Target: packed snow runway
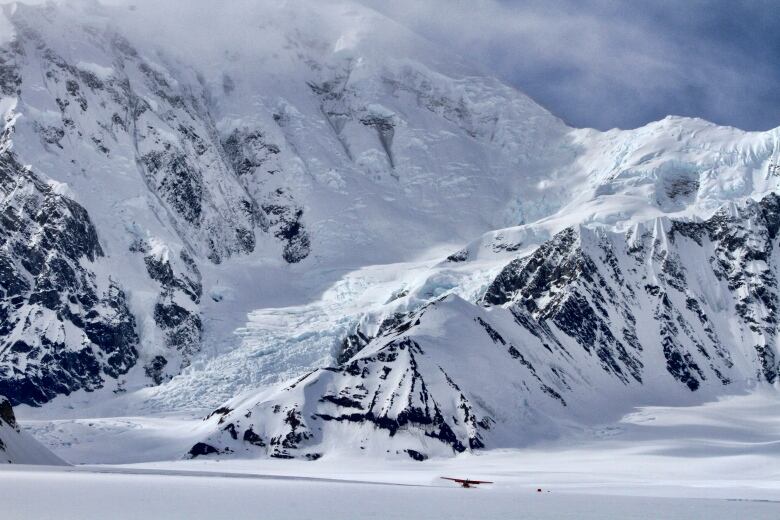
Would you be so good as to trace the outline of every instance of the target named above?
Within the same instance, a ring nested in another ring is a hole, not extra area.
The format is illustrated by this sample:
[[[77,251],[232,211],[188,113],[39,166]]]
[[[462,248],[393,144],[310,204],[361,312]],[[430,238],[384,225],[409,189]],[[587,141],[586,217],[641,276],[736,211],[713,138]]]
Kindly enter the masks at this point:
[[[0,487],[4,495],[3,506],[8,518],[90,519],[95,518],[320,518],[323,510],[337,518],[443,518],[620,519],[643,518],[686,519],[777,519],[780,513],[780,396],[770,388],[750,395],[734,396],[696,407],[646,407],[629,414],[618,423],[571,431],[562,439],[519,450],[494,450],[422,462],[331,454],[316,462],[291,460],[216,458],[181,460],[183,437],[197,429],[203,421],[183,417],[38,420],[21,421],[24,426],[61,456],[81,465],[61,468],[10,465],[0,468]],[[467,490],[439,479],[444,476],[491,480],[494,484]],[[47,501],[40,501],[41,490],[46,490]]]
[[[609,495],[620,488],[574,492],[571,488],[538,493],[527,485],[497,483],[493,486],[475,489],[462,489],[432,480],[417,485],[395,484],[282,477],[262,477],[250,474],[172,472],[161,474],[152,470],[126,473],[116,469],[89,469],[70,470],[10,466],[0,470],[0,486],[11,499],[2,501],[6,518],[66,519],[135,518],[195,519],[200,518],[265,518],[288,519],[329,518],[356,519],[448,518],[457,519],[487,518],[498,519],[645,519],[652,510],[652,518],[679,519],[729,519],[733,518],[774,519],[780,515],[780,502],[764,499],[707,499],[680,497],[628,496]],[[411,480],[426,480],[428,473],[390,471],[384,477],[395,476]],[[47,500],[42,501],[39,496],[44,488]]]

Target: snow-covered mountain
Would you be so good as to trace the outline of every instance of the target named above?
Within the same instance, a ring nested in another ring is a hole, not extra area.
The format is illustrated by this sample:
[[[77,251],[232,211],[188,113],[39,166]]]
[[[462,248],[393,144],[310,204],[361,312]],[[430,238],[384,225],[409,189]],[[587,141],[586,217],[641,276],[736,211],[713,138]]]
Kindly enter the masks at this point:
[[[343,0],[292,3],[236,1],[218,9],[199,0],[172,15],[161,3],[143,1],[106,7],[90,1],[0,5],[0,162],[2,262],[0,273],[0,389],[13,403],[98,413],[215,409],[191,454],[246,452],[261,455],[315,457],[335,448],[426,456],[476,448],[518,445],[643,404],[683,403],[776,381],[778,370],[775,339],[778,155],[780,132],[746,132],[673,116],[634,130],[572,129],[521,93],[368,8]]]
[[[61,465],[67,464],[26,433],[22,431],[16,421],[12,406],[6,397],[0,396],[0,464],[28,464]]]
[[[271,48],[244,45],[184,61],[181,41],[167,52],[146,38],[127,39],[116,25],[125,16],[130,36],[147,19],[143,5],[138,11],[72,2],[36,7],[16,3],[3,7],[3,16],[13,31],[2,48],[3,159],[9,170],[28,164],[30,173],[60,198],[81,206],[92,224],[93,251],[73,251],[75,262],[84,257],[100,298],[112,287],[120,314],[126,303],[136,321],[117,347],[122,359],[104,363],[101,344],[85,342],[84,324],[57,309],[80,302],[50,301],[42,312],[26,303],[14,312],[15,336],[30,330],[53,339],[57,346],[32,344],[28,350],[4,347],[3,380],[22,380],[36,391],[3,387],[12,401],[39,404],[60,393],[94,389],[111,378],[120,380],[121,389],[167,380],[189,364],[202,346],[205,319],[238,312],[241,316],[270,299],[260,284],[252,284],[253,271],[275,269],[283,279],[316,268],[341,268],[397,260],[445,241],[466,240],[479,232],[511,222],[507,207],[512,195],[504,189],[518,165],[535,161],[517,155],[538,154],[566,128],[524,96],[490,78],[443,75],[403,56],[379,60],[375,50],[365,57],[325,23],[320,36],[307,30],[319,11],[339,8],[338,23],[366,26],[383,21],[375,14],[337,6],[318,8],[296,20],[309,7],[261,8],[255,3],[224,10],[224,17],[249,9],[244,28],[273,43]],[[55,389],[38,362],[53,350],[81,355],[86,377],[60,373]],[[42,278],[35,267],[23,275],[33,286],[56,283],[64,300],[62,283]],[[214,343],[224,342],[232,327],[209,338]],[[31,373],[20,378],[14,366],[29,366]],[[449,207],[452,200],[465,201],[459,211]]]
[[[217,409],[210,419],[214,433],[193,448],[192,455],[241,452],[314,458],[339,447],[403,451],[416,459],[485,447],[509,447],[560,434],[567,423],[588,424],[619,416],[638,403],[687,403],[694,392],[698,398],[713,398],[727,391],[744,391],[757,383],[775,383],[780,373],[780,360],[776,358],[780,211],[780,199],[773,193],[760,201],[726,206],[705,222],[694,222],[660,217],[622,233],[598,227],[575,226],[561,231],[531,254],[514,259],[492,281],[478,302],[469,303],[456,295],[445,296],[412,313],[386,320],[372,336],[358,332],[348,344],[358,351],[339,365],[317,370],[273,392],[235,400]]]

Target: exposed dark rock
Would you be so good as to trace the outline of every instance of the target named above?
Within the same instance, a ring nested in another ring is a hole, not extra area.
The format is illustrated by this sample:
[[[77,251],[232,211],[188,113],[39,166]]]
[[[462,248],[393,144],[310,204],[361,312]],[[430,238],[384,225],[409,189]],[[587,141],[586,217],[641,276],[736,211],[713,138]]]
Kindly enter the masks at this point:
[[[260,206],[268,218],[269,226],[274,229],[274,235],[285,243],[282,257],[289,263],[298,263],[310,254],[310,240],[307,232],[302,222],[303,210],[286,204],[266,203]],[[279,198],[283,197],[283,192],[277,194]]]
[[[146,376],[153,380],[155,385],[159,385],[168,379],[164,374],[164,370],[168,362],[166,358],[160,355],[153,358],[144,368]]]
[[[422,453],[412,449],[403,450],[408,454],[411,459],[418,461],[424,461],[428,459],[428,456]]]
[[[271,157],[280,153],[279,146],[268,142],[260,131],[253,130],[236,129],[222,142],[227,158],[237,174],[241,176],[246,175],[263,166]],[[264,173],[276,173],[272,170]]]
[[[5,96],[15,96],[21,94],[22,79],[16,62],[20,49],[17,45],[0,48],[0,95]]]
[[[262,439],[259,435],[255,433],[251,427],[244,431],[243,438],[244,441],[255,446],[262,447],[266,446],[265,442]]]
[[[13,404],[39,405],[60,394],[82,389],[93,390],[102,386],[106,377],[115,378],[127,372],[136,363],[138,339],[135,330],[135,320],[128,308],[123,290],[115,282],[100,288],[86,266],[104,256],[95,229],[85,209],[70,199],[58,194],[19,164],[9,153],[0,155],[0,190],[5,197],[0,208],[0,332],[8,339],[0,345],[0,394],[5,394]],[[64,330],[66,323],[82,333],[78,338],[63,333],[48,335],[45,330]],[[7,334],[16,329],[13,341]]]
[[[565,285],[571,276],[582,270],[581,266],[577,265],[576,250],[571,250],[578,237],[576,231],[571,227],[559,233],[551,240],[539,247],[531,257],[514,260],[504,269],[488,288],[483,298],[484,304],[495,305],[501,305],[512,300],[521,288],[529,287],[535,296],[554,286],[559,287]],[[531,300],[530,295],[526,300]]]
[[[202,328],[201,320],[198,315],[174,302],[160,303],[155,305],[154,314],[155,323],[165,332],[166,345],[173,350],[182,353],[184,366],[188,364],[187,360],[200,349]]]
[[[4,396],[0,396],[0,421],[4,422],[13,428],[18,430],[18,426],[16,421],[11,402]]]
[[[449,262],[457,263],[467,261],[469,257],[469,254],[467,250],[461,250],[452,254],[445,259]]]
[[[368,115],[360,119],[361,123],[366,126],[373,127],[376,131],[379,140],[387,157],[388,163],[391,168],[395,168],[395,161],[393,156],[392,145],[395,127],[392,117],[381,116],[377,115]]]
[[[347,335],[342,342],[341,347],[336,359],[338,364],[343,364],[365,347],[371,339],[366,336],[358,329],[352,334]]]
[[[220,452],[217,448],[205,443],[200,442],[193,445],[188,454],[190,458],[195,458],[199,456],[202,456],[214,454],[219,454]]]
[[[202,212],[203,190],[203,180],[199,170],[190,166],[186,157],[183,152],[177,151],[165,152],[156,150],[148,153],[141,158],[150,178],[154,183],[155,190],[164,198],[179,215],[192,225],[198,226]]]

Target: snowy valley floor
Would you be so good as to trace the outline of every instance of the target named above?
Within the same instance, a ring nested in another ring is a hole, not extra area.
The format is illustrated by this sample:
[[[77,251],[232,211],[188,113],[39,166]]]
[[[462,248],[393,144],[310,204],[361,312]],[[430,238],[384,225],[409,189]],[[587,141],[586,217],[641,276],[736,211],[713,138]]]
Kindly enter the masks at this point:
[[[184,474],[106,474],[89,470],[67,471],[18,467],[0,471],[0,484],[7,499],[3,498],[3,518],[68,519],[151,519],[247,518],[290,519],[369,519],[445,518],[450,519],[709,519],[776,519],[780,513],[780,502],[635,496],[620,496],[559,490],[548,493],[536,493],[525,486],[505,483],[482,489],[458,489],[431,480],[419,486],[309,480],[289,478],[226,478],[225,474],[215,473],[211,476],[192,476]],[[423,479],[413,469],[408,473],[396,474],[402,479]],[[383,476],[391,479],[392,471]]]
[[[419,462],[330,455],[317,462],[225,459],[177,460],[199,420],[180,417],[23,420],[24,426],[61,456],[79,465],[70,468],[0,467],[3,519],[175,518],[433,518],[624,519],[639,518],[780,519],[780,395],[772,389],[745,396],[736,396],[700,406],[679,408],[647,407],[632,413],[616,424],[571,433],[564,439],[519,450],[495,450],[473,455]],[[493,480],[496,484],[469,490],[453,487],[440,476]]]

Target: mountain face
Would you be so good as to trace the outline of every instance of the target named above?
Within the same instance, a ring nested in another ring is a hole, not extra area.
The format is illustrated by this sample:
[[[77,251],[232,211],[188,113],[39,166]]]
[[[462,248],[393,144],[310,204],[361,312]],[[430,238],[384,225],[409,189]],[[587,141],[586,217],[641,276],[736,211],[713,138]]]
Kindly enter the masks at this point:
[[[344,1],[286,3],[238,0],[215,11],[211,2],[194,0],[175,14],[148,0],[110,7],[82,0],[31,6],[20,3],[0,6],[0,348],[0,390],[13,404],[85,410],[93,406],[137,413],[214,410],[190,456],[245,452],[261,456],[314,458],[336,449],[424,458],[472,449],[515,446],[587,425],[640,404],[685,403],[777,382],[777,174],[779,131],[752,133],[676,116],[633,130],[598,131],[570,128],[523,94],[360,4]]]
[[[55,188],[44,183],[9,154],[0,157],[0,191],[2,195],[0,234],[2,238],[0,281],[2,292],[0,315],[2,343],[0,350],[0,391],[15,402],[43,403],[60,393],[67,393],[76,389],[93,389],[102,385],[106,377],[118,378],[134,365],[138,357],[135,321],[127,306],[125,294],[110,276],[97,277],[96,271],[104,254],[94,227],[85,209],[74,201],[57,193]],[[74,337],[80,338],[80,343],[72,343]]]
[[[774,383],[780,372],[776,351],[780,225],[780,198],[773,194],[759,201],[724,207],[707,220],[696,222],[659,218],[620,233],[600,227],[566,227],[531,254],[509,261],[474,304],[448,295],[380,329],[375,337],[348,344],[351,356],[338,365],[314,371],[275,392],[227,403],[208,417],[213,432],[189,452],[192,456],[214,453],[250,453],[282,458],[294,457],[317,458],[341,442],[363,450],[404,452],[416,459],[480,448],[507,447],[557,433],[565,418],[586,422],[595,415],[623,414],[626,404],[639,401],[683,403],[692,392],[714,396],[727,390],[744,391],[747,381]]]
[[[191,364],[204,343],[204,321],[219,321],[224,314],[244,314],[264,304],[263,288],[237,282],[246,269],[275,269],[285,278],[316,268],[385,261],[459,235],[463,239],[507,221],[504,216],[482,211],[477,205],[505,205],[496,182],[519,163],[510,157],[518,133],[533,133],[528,148],[543,149],[546,137],[558,134],[565,127],[525,97],[492,79],[443,76],[415,62],[363,60],[348,50],[332,52],[333,43],[318,36],[308,41],[293,22],[281,20],[282,33],[268,26],[252,29],[268,38],[284,38],[286,45],[271,49],[235,48],[220,63],[184,62],[175,45],[170,53],[128,29],[129,37],[117,28],[120,19],[133,20],[133,12],[84,1],[33,7],[18,3],[1,7],[12,33],[0,47],[0,113],[4,117],[0,150],[7,217],[3,224],[6,259],[2,327],[13,332],[0,351],[0,387],[14,403],[41,404],[57,395],[98,388],[110,380],[116,392],[165,382]],[[209,292],[204,316],[204,287],[225,286],[239,306],[218,305],[225,295]],[[465,211],[448,212],[447,199],[474,198]],[[39,235],[50,237],[33,251],[22,251],[18,243]],[[477,183],[476,175],[487,161],[494,162],[487,183]],[[263,14],[253,7],[254,19],[292,14],[278,8]],[[233,335],[231,329],[213,332],[212,342],[223,343]],[[419,232],[420,244],[401,240],[411,229]],[[493,157],[491,140],[508,150]],[[26,183],[35,196],[20,193],[17,183]],[[501,120],[492,99],[504,102]],[[45,258],[49,249],[61,256]]]
[[[24,432],[20,428],[16,421],[12,406],[7,398],[0,396],[0,464],[10,463],[17,464],[30,464],[63,465],[66,463],[55,455]]]

